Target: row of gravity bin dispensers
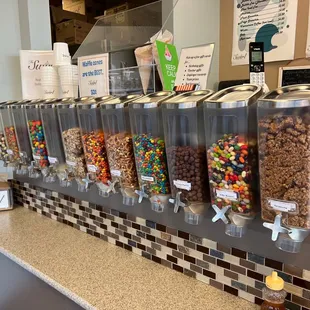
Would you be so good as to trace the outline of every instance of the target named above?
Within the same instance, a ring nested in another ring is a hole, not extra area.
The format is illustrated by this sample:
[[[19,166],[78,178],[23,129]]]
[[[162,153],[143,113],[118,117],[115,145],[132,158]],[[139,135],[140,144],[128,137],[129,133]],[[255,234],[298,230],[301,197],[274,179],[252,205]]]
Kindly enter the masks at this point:
[[[7,102],[0,104],[1,120],[1,158],[7,166],[14,167],[16,174],[28,175],[31,179],[43,176],[43,182],[60,182],[60,186],[67,187],[75,180],[79,191],[85,192],[95,184],[101,196],[107,197],[118,192],[122,193],[124,205],[132,206],[146,199],[150,200],[152,210],[162,212],[171,205],[176,213],[183,208],[186,223],[199,225],[209,204],[215,211],[213,222],[222,220],[225,224],[227,234],[234,237],[242,237],[260,209],[264,226],[272,230],[272,239],[280,249],[294,253],[300,251],[302,242],[310,234],[310,85],[297,85],[279,88],[264,95],[261,86],[248,84],[231,87],[215,93],[209,90],[194,91],[177,95],[173,92],[163,91],[144,96],[130,95],[120,98],[109,96],[98,98],[74,98]]]

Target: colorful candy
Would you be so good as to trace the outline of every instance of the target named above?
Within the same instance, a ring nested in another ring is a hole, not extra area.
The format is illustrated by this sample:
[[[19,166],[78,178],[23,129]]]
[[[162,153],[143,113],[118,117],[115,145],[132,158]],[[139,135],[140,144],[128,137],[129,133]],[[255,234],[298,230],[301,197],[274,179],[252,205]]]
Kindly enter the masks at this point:
[[[82,137],[86,162],[87,166],[88,172],[96,172],[96,180],[105,184],[107,184],[111,177],[109,167],[106,150],[105,146],[104,133],[101,131],[92,131],[88,133],[85,133]]]
[[[208,161],[209,180],[211,187],[211,195],[212,203],[221,208],[225,206],[231,205],[233,211],[237,213],[248,214],[252,212],[254,206],[252,190],[252,173],[251,173],[253,162],[251,163],[252,158],[249,154],[250,150],[249,145],[241,138],[237,135],[225,135],[211,146],[207,153]]]
[[[11,157],[10,156],[11,160],[15,161],[19,159],[20,157],[19,152],[19,148],[17,142],[16,133],[15,135],[15,130],[14,126],[8,126],[10,127],[5,127],[5,134],[7,143],[8,151],[6,152],[10,153]]]
[[[40,168],[43,168],[49,166],[47,149],[41,120],[35,120],[31,121],[28,121],[28,126],[30,137],[33,155],[34,158],[39,165]]]
[[[8,158],[6,143],[5,138],[3,133],[0,133],[0,160],[6,161]]]
[[[165,149],[165,144],[163,139],[146,134],[142,134],[133,136],[136,164],[137,170],[139,177],[140,187],[144,184],[148,185],[147,189],[150,193],[157,194],[170,194],[170,189],[168,176],[167,163]]]

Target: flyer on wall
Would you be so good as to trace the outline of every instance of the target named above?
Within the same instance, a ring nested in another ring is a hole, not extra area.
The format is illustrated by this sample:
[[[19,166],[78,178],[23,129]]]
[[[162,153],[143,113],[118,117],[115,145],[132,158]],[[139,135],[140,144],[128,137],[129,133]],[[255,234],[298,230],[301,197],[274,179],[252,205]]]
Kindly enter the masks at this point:
[[[294,59],[295,42],[296,32],[296,25],[298,0],[234,0],[234,15],[233,38],[232,65],[244,65],[249,63],[249,55],[248,51],[250,42],[264,42],[265,62],[269,62]]]

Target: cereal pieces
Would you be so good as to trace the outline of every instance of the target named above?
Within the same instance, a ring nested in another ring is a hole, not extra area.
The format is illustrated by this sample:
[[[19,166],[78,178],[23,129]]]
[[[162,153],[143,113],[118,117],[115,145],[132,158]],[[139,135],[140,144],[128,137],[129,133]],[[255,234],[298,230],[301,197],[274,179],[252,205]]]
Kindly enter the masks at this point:
[[[16,135],[14,126],[7,126],[9,127],[5,127],[5,135],[7,143],[7,146],[11,156],[10,157],[12,161],[15,161],[19,159],[20,158],[19,151],[19,147],[18,147]]]

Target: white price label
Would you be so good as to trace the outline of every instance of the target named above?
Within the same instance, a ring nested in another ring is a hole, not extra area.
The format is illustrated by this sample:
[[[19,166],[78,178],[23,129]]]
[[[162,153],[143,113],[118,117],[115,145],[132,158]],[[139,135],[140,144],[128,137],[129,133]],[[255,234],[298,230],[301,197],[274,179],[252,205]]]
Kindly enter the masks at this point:
[[[76,165],[76,163],[72,161],[68,161],[68,159],[66,162],[68,166],[72,166],[75,167]]]
[[[154,182],[154,178],[153,177],[143,176],[142,174],[141,178],[143,181]]]
[[[57,162],[59,160],[55,157],[48,156],[48,160],[50,164],[53,164]]]
[[[40,157],[42,156],[33,154],[33,158],[36,160],[40,160],[42,158]]]
[[[269,199],[268,202],[271,208],[275,210],[283,212],[287,212],[291,213],[292,212],[296,212],[297,208],[297,203],[293,202],[286,202],[277,200],[273,200]]]
[[[176,188],[185,190],[190,191],[191,189],[191,183],[190,183],[186,181],[178,180],[174,180],[173,183]]]
[[[141,175],[141,180],[144,181],[150,182],[154,182],[154,178],[153,177],[149,177],[145,175]]]
[[[228,190],[224,190],[216,189],[216,196],[217,198],[226,199],[233,201],[238,201],[238,194],[236,192]]]
[[[96,172],[97,171],[97,167],[93,165],[87,165],[87,168],[89,172]]]
[[[7,149],[7,152],[9,155],[13,155],[13,151],[11,149]]]
[[[121,177],[121,171],[119,170],[113,170],[112,168],[111,173],[111,175],[114,176]]]

